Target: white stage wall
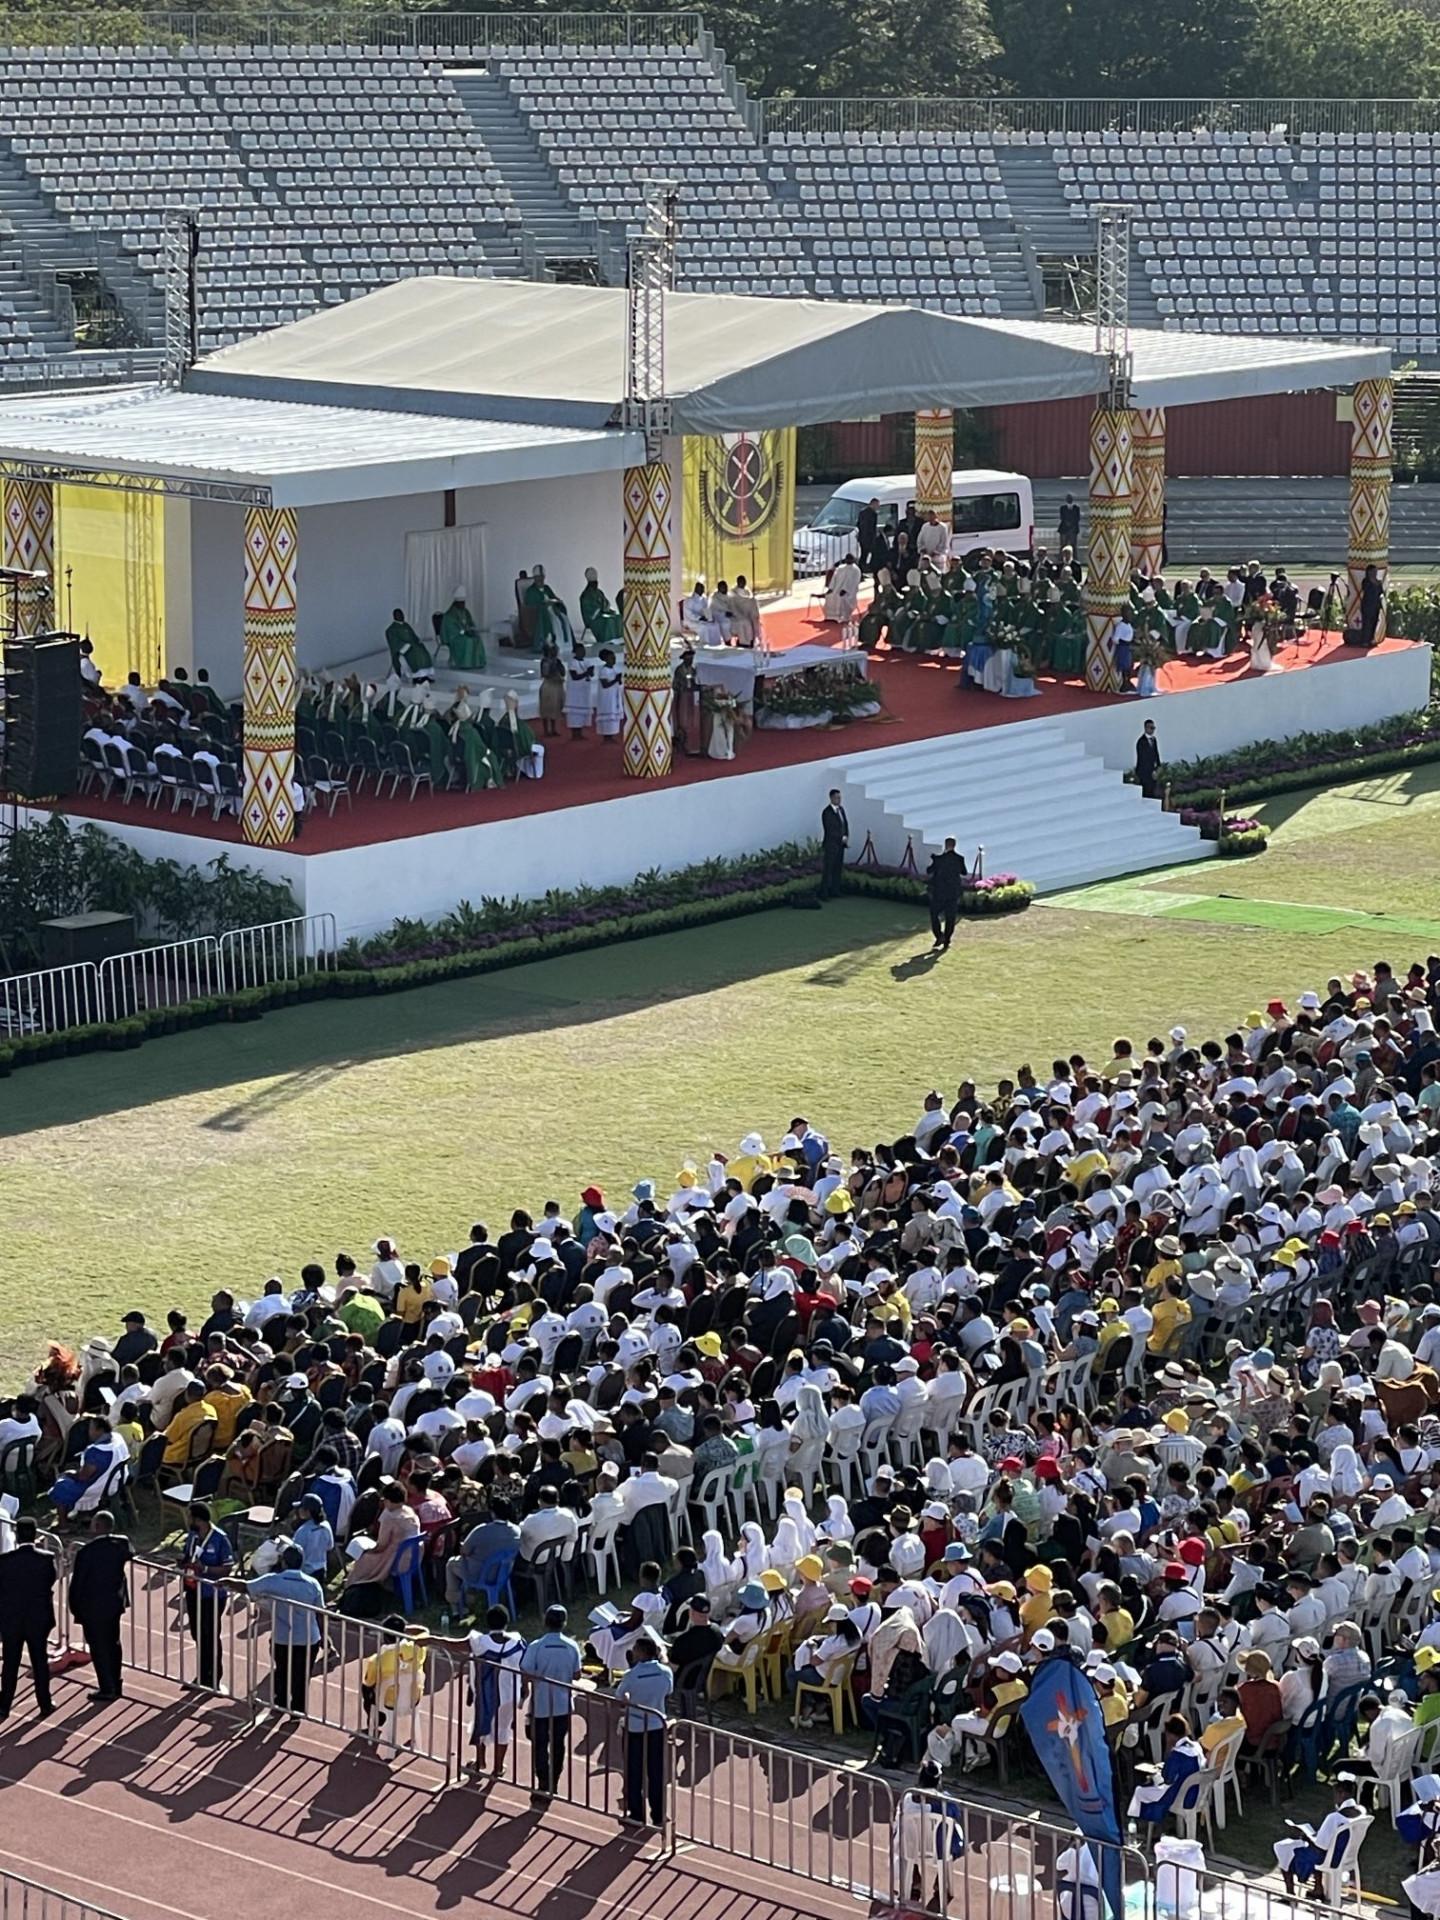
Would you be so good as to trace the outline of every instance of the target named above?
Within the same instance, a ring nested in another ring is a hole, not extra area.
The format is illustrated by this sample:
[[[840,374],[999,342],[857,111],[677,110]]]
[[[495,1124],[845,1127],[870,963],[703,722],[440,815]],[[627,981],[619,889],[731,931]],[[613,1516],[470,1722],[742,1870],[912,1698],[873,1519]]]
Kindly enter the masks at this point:
[[[550,887],[623,883],[651,866],[670,871],[717,855],[734,855],[816,835],[824,798],[856,755],[839,755],[782,768],[677,786],[644,786],[608,801],[315,855],[245,847],[165,830],[146,812],[107,829],[149,855],[200,865],[223,849],[237,862],[290,883],[304,913],[333,912],[341,939],[378,932],[400,915],[432,918],[484,895],[535,897]],[[1027,739],[1034,726],[1061,726],[1116,769],[1132,766],[1135,740],[1144,718],[1154,717],[1166,757],[1179,759],[1308,730],[1329,730],[1347,721],[1362,724],[1424,705],[1429,687],[1430,649],[1415,649],[1153,699],[1121,702],[1011,726],[1019,769],[1035,778],[1036,764]],[[957,755],[995,731],[951,735]],[[988,848],[991,870],[1003,868],[1004,849]],[[403,831],[407,808],[396,803],[396,830]]]
[[[393,607],[404,604],[406,533],[439,530],[444,524],[444,496],[437,493],[299,509],[297,655],[301,668],[320,668],[380,650]],[[485,628],[515,616],[515,576],[539,563],[575,616],[586,567],[594,564],[612,601],[622,581],[622,474],[613,472],[457,491],[456,521],[485,524],[485,600],[476,617]],[[182,552],[183,525],[166,526],[176,542],[175,556],[167,548],[167,610],[172,597],[171,582],[188,581],[194,666],[207,668],[216,687],[228,700],[240,697],[242,678],[244,508],[194,501],[188,513],[188,552]]]

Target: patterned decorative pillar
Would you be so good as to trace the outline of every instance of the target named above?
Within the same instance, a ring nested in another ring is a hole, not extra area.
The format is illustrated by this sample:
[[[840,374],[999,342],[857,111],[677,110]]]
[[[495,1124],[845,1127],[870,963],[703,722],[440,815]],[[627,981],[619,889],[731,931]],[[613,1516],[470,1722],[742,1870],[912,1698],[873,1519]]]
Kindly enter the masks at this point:
[[[55,514],[53,486],[47,481],[11,479],[4,482],[3,518],[0,522],[0,566],[36,576],[18,584],[16,600],[17,629],[21,635],[48,631],[53,621],[53,582],[55,571]]]
[[[244,676],[244,780],[241,818],[244,841],[257,845],[285,845],[295,838],[295,820],[291,787],[295,754],[297,560],[298,550],[296,515],[293,509],[248,508],[245,523]]]
[[[661,461],[626,469],[624,476],[624,637],[625,641],[623,763],[627,776],[651,779],[667,777],[672,767],[672,687],[670,657],[671,521],[672,485],[669,465]]]
[[[1091,472],[1089,496],[1089,533],[1084,590],[1087,626],[1086,679],[1091,691],[1119,692],[1122,680],[1114,659],[1114,627],[1128,600],[1130,574],[1134,409],[1100,406],[1093,415],[1090,434]]]
[[[1153,579],[1161,575],[1164,566],[1165,412],[1163,408],[1133,408],[1133,483],[1130,558],[1131,568]]]
[[[916,411],[914,418],[915,442],[915,495],[917,511],[922,519],[932,510],[948,530],[952,522],[952,479],[954,440],[954,413],[949,407]]]
[[[1348,531],[1348,582],[1346,624],[1358,624],[1361,588],[1366,567],[1374,565],[1383,581],[1388,571],[1392,460],[1393,380],[1386,377],[1358,382],[1354,388]],[[1375,639],[1383,638],[1383,617]]]

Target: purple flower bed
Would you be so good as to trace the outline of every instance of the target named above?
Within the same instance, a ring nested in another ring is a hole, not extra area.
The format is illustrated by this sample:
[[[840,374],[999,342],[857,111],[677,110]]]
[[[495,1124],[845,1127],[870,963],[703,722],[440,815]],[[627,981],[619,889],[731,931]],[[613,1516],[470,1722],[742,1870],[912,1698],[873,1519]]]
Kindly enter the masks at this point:
[[[1262,823],[1256,819],[1237,816],[1226,816],[1223,821],[1217,809],[1182,808],[1178,816],[1182,824],[1198,828],[1203,838],[1214,839],[1245,833],[1264,831]]]
[[[962,883],[963,890],[980,893],[990,893],[1019,884],[1019,876],[1009,873],[998,873],[981,877],[967,876]],[[855,868],[856,873],[872,874],[878,877],[915,880],[923,885],[924,874],[894,866],[868,863]]]

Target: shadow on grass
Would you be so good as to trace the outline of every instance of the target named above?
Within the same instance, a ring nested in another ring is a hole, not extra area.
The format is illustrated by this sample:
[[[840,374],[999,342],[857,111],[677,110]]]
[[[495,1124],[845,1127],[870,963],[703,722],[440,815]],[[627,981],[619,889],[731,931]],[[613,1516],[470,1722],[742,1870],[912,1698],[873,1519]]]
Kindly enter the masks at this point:
[[[343,1098],[343,1078],[351,1068],[367,1061],[495,1037],[555,1031],[673,1002],[795,967],[817,966],[816,983],[847,972],[845,956],[915,934],[917,913],[894,903],[842,898],[819,913],[776,911],[481,976],[376,998],[325,1001],[268,1013],[262,1020],[153,1039],[136,1051],[92,1054],[21,1069],[0,1083],[0,1139],[126,1111],[160,1101],[265,1081],[199,1123],[219,1133],[234,1133],[328,1080]]]

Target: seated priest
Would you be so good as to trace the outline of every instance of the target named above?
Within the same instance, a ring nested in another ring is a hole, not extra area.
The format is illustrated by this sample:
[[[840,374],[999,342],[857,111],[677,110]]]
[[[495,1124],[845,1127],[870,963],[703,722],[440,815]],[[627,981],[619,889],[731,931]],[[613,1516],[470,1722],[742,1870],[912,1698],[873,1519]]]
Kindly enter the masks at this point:
[[[467,604],[465,587],[458,587],[441,619],[439,641],[447,649],[452,667],[461,671],[485,667],[486,651]]]
[[[599,585],[597,570],[592,566],[585,569],[586,584],[580,595],[579,604],[583,630],[591,635],[598,645],[618,641],[622,636],[621,618]]]

